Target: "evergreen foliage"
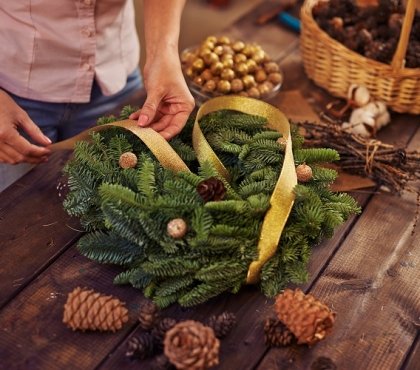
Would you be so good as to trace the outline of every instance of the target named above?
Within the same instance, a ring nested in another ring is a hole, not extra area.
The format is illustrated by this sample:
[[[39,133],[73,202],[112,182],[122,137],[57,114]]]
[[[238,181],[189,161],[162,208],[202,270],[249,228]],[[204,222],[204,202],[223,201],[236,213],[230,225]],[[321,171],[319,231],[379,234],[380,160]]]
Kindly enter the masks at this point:
[[[70,191],[63,204],[69,214],[80,218],[88,233],[79,240],[78,248],[82,254],[98,262],[120,264],[126,269],[115,278],[116,284],[129,284],[141,289],[161,307],[177,302],[184,306],[197,305],[225,291],[237,292],[245,282],[250,263],[258,257],[257,245],[264,216],[270,205],[270,198],[278,178],[284,156],[284,147],[277,142],[281,134],[265,127],[266,118],[229,111],[218,111],[202,118],[200,125],[210,144],[232,176],[230,183],[220,177],[210,162],[198,165],[191,143],[191,134],[194,118],[190,117],[182,133],[169,142],[193,172],[174,173],[162,167],[146,147],[136,136],[122,129],[114,128],[93,134],[91,142],[77,142],[74,158],[65,166]],[[307,264],[312,247],[324,237],[332,237],[335,228],[360,209],[350,195],[330,192],[328,186],[336,177],[335,171],[321,167],[320,164],[338,159],[338,154],[330,149],[302,149],[303,140],[293,127],[292,134],[293,149],[296,165],[306,162],[313,168],[313,178],[309,183],[297,185],[295,189],[296,198],[294,206],[282,235],[277,252],[264,266],[261,275],[261,290],[269,297],[274,296],[290,282],[298,283],[307,280]],[[226,193],[225,200],[204,202],[196,190],[198,182],[214,176],[225,182]],[[166,231],[168,221],[180,217],[189,225],[185,236],[180,239],[173,239]],[[118,164],[119,156],[128,150],[137,154],[138,162],[135,168],[123,169]],[[119,117],[108,116],[98,120],[98,125],[126,118],[136,109],[126,106]]]

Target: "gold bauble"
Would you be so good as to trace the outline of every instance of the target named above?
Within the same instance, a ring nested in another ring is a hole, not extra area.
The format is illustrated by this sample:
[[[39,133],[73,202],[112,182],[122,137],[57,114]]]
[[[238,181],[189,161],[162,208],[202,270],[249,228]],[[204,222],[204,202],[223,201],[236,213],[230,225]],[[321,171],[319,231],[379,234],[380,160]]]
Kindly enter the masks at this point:
[[[219,45],[220,46],[216,46],[213,51],[214,53],[220,57],[224,53],[223,46]]]
[[[184,51],[181,55],[181,62],[186,64],[190,64],[195,60],[196,56],[193,52],[189,51]]]
[[[244,85],[241,79],[236,78],[231,81],[231,91],[235,93],[237,93],[243,90],[244,89]]]
[[[213,75],[219,75],[222,71],[224,67],[222,63],[220,62],[216,62],[212,64],[211,63],[210,69]]]
[[[214,45],[217,41],[217,37],[212,35],[211,35],[207,37],[205,41],[212,42]]]
[[[254,77],[251,75],[247,75],[243,77],[242,80],[246,89],[248,89],[257,85],[256,84]]]
[[[225,94],[229,93],[231,89],[231,85],[229,81],[224,80],[220,80],[217,84],[217,90],[222,93]]]
[[[216,82],[213,80],[209,80],[204,83],[202,90],[206,92],[213,92],[216,88]]]
[[[249,97],[249,95],[246,91],[242,91],[237,94],[240,96]]]
[[[267,87],[270,91],[274,89],[274,84],[271,82],[267,80],[268,81],[263,82],[264,85],[267,86]]]
[[[236,54],[233,57],[234,62],[238,64],[239,63],[246,62],[247,58],[244,54],[240,53]]]
[[[242,52],[245,56],[250,57],[252,56],[255,51],[255,48],[252,46],[248,44],[246,44],[243,49]]]
[[[219,61],[219,59],[218,55],[213,52],[209,54],[204,56],[203,59],[206,65],[208,65],[208,66]]]
[[[206,41],[201,44],[201,48],[206,48],[212,51],[215,47],[215,43],[214,43],[210,41]]]
[[[249,71],[246,63],[242,62],[235,65],[235,70],[239,75],[243,76],[247,75]]]
[[[249,58],[246,62],[248,69],[249,73],[253,73],[257,68],[257,64],[254,60],[250,59]]]
[[[209,48],[205,47],[201,47],[199,51],[199,55],[202,59],[203,58],[207,55],[208,55],[212,52]]]
[[[252,59],[258,64],[260,64],[264,59],[265,55],[264,51],[260,50],[258,50],[252,55]]]
[[[222,46],[223,50],[223,53],[226,54],[233,55],[234,53],[234,51],[230,45],[224,45]]]
[[[192,78],[194,76],[194,72],[192,68],[193,67],[188,67],[187,69],[186,67],[185,73],[188,77]]]
[[[269,94],[271,92],[271,88],[270,90],[269,87],[265,84],[259,84],[258,83],[257,88],[259,91],[262,97],[263,96]]]
[[[225,68],[233,68],[234,64],[233,59],[231,58],[227,58],[223,59],[222,57],[222,62]]]
[[[279,72],[279,67],[277,63],[275,62],[269,62],[264,64],[264,68],[267,73],[270,73]]]
[[[273,72],[275,73],[270,73],[268,76],[269,81],[276,85],[282,82],[282,75],[279,73],[277,72]]]
[[[232,69],[226,68],[228,69],[223,69],[220,75],[220,76],[222,80],[226,80],[230,81],[235,78],[235,73]]]
[[[206,68],[208,69],[203,70],[203,71],[200,76],[201,76],[201,78],[205,81],[211,80],[213,78],[213,74],[211,73],[210,69]]]
[[[225,36],[222,36],[218,38],[217,41],[218,44],[230,44],[231,42],[229,37]]]
[[[266,72],[262,69],[260,69],[256,71],[255,76],[255,80],[258,82],[263,82],[267,79],[267,75]]]
[[[252,87],[247,90],[247,92],[249,97],[256,98],[256,99],[260,98],[260,93],[257,87]]]
[[[245,46],[244,42],[240,41],[237,41],[233,43],[232,47],[235,52],[239,52],[243,50]]]
[[[198,71],[199,71],[203,70],[205,65],[203,59],[199,58],[196,58],[192,64],[192,66],[193,70]]]
[[[204,80],[201,76],[200,76],[196,76],[193,80],[194,83],[201,86],[202,84],[203,86]]]

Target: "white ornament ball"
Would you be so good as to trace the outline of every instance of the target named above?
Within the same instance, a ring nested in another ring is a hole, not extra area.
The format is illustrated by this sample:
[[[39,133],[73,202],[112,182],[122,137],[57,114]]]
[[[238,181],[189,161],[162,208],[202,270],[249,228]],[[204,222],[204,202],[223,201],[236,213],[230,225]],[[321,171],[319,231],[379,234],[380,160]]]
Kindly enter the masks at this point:
[[[296,167],[296,172],[298,181],[301,182],[306,182],[310,181],[313,177],[313,173],[311,167],[305,164],[301,164]]]
[[[133,168],[137,165],[137,161],[138,161],[137,157],[134,153],[130,152],[126,152],[120,155],[119,162],[120,167],[125,169],[129,168]]]
[[[177,218],[172,220],[168,222],[167,227],[167,231],[168,235],[175,239],[180,239],[184,237],[187,231],[187,226],[186,222],[182,219],[181,218]]]

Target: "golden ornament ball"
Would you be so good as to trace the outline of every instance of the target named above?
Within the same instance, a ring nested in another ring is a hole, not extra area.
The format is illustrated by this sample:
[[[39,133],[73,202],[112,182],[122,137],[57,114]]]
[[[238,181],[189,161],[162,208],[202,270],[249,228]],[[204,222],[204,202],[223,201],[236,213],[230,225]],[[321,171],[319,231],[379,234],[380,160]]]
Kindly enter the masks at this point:
[[[217,41],[217,37],[212,35],[211,35],[207,37],[205,41],[210,42],[212,42],[214,45]]]
[[[257,87],[258,91],[259,91],[261,96],[265,96],[269,94],[272,90],[270,89],[269,88],[266,84],[258,84]]]
[[[124,169],[133,168],[137,165],[137,161],[138,161],[137,157],[134,153],[130,152],[125,152],[124,154],[123,152],[119,158],[119,166]]]
[[[207,40],[208,41],[203,42],[201,45],[202,48],[206,48],[212,51],[215,47],[215,43]]]
[[[244,62],[246,62],[247,58],[244,54],[240,53],[233,55],[233,59],[236,64]]]
[[[244,85],[241,79],[236,78],[231,81],[231,91],[235,93],[237,93],[243,90],[244,89]]]
[[[202,85],[204,84],[204,79],[200,76],[196,76],[193,80],[194,83],[201,86]]]
[[[231,42],[230,38],[227,36],[222,36],[218,38],[217,41],[218,44],[230,44]]]
[[[221,60],[223,61],[222,62],[225,68],[229,68],[232,69],[234,66],[234,62],[232,58],[225,58]]]
[[[249,59],[245,62],[247,65],[249,73],[252,73],[256,71],[257,67],[257,63],[253,60],[251,59]]]
[[[260,50],[258,50],[253,54],[251,58],[258,64],[262,62],[263,62],[265,55],[264,51]]]
[[[231,89],[231,85],[229,81],[223,80],[219,80],[217,84],[217,90],[222,93],[225,94],[229,93]]]
[[[196,58],[192,64],[192,67],[194,71],[200,71],[204,69],[204,63],[203,59],[199,58]]]
[[[235,53],[231,46],[229,45],[224,45],[222,46],[223,50],[223,54],[232,55]]]
[[[185,74],[190,78],[192,78],[194,76],[194,72],[192,68],[193,67],[188,67],[187,69],[186,67]]]
[[[210,69],[213,75],[220,75],[220,74],[224,68],[223,63],[219,62],[214,62],[216,63],[211,64]]]
[[[247,92],[249,97],[259,99],[261,95],[257,87],[252,87],[247,90]]]
[[[219,45],[215,47],[213,51],[214,53],[220,57],[224,53],[223,46]]]
[[[269,62],[264,64],[264,68],[267,73],[270,73],[279,72],[280,69],[279,68],[278,64],[275,62]]]
[[[201,78],[205,81],[211,80],[213,78],[213,74],[211,73],[210,69],[206,68],[208,69],[203,70],[203,71],[200,76],[201,76]]]
[[[211,92],[215,91],[216,87],[216,82],[213,80],[209,80],[205,82],[203,86],[203,91],[207,92]]]
[[[235,65],[235,70],[239,75],[243,76],[247,75],[249,71],[248,68],[247,64],[244,62],[242,62]]]
[[[232,47],[235,52],[239,52],[243,50],[245,46],[245,43],[241,41],[235,41],[232,45]]]
[[[254,76],[251,75],[247,75],[243,77],[242,80],[246,89],[248,89],[252,87],[256,86],[256,82],[255,81]]]
[[[234,79],[235,77],[235,73],[232,69],[226,68],[228,69],[223,69],[220,75],[221,79],[224,80],[230,81]]]
[[[276,85],[282,82],[282,75],[278,72],[273,72],[275,73],[270,73],[268,76],[269,81]]]
[[[241,52],[247,57],[251,57],[255,51],[255,48],[252,46],[248,44],[246,44]]]
[[[203,47],[199,49],[198,55],[202,58],[203,58],[208,55],[211,54],[212,51],[209,48]]]
[[[296,169],[297,178],[299,182],[309,182],[313,177],[313,172],[310,166],[309,166],[305,164],[301,164],[297,166]]]
[[[267,76],[266,72],[262,69],[258,69],[255,74],[255,78],[256,82],[264,82],[267,78]]]
[[[219,59],[218,55],[213,52],[209,54],[204,56],[203,59],[206,65],[211,65],[219,61]]]
[[[183,52],[181,56],[181,62],[187,64],[192,64],[196,57],[194,53],[189,51],[185,51],[187,52]]]
[[[180,239],[184,237],[187,231],[187,225],[185,221],[181,218],[176,218],[168,222],[167,227],[167,231],[168,235],[175,239]]]

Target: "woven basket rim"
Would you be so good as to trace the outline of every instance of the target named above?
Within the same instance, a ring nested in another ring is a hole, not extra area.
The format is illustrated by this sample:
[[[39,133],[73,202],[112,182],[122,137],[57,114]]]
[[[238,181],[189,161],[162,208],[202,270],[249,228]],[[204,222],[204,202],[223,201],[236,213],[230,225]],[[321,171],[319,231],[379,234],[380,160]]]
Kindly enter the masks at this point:
[[[312,16],[312,9],[318,2],[329,2],[329,0],[306,0],[301,8],[301,13],[302,27],[307,26],[311,28],[326,42],[332,44],[335,48],[340,49],[345,53],[349,54],[353,58],[355,59],[355,63],[364,64],[368,64],[377,68],[387,69],[387,73],[390,73],[391,77],[400,77],[404,78],[411,77],[420,77],[420,68],[409,68],[395,69],[389,64],[377,61],[366,57],[350,49],[343,44],[333,38],[321,28]]]

